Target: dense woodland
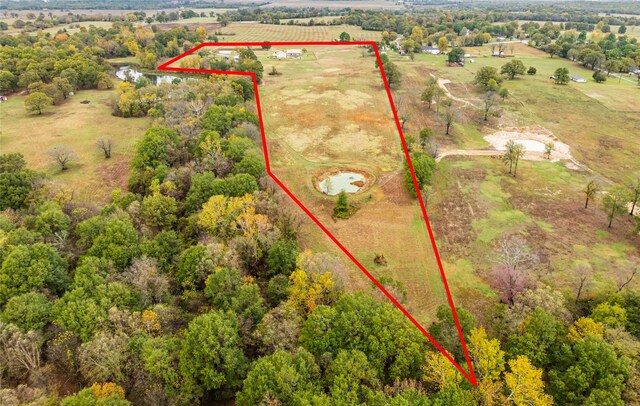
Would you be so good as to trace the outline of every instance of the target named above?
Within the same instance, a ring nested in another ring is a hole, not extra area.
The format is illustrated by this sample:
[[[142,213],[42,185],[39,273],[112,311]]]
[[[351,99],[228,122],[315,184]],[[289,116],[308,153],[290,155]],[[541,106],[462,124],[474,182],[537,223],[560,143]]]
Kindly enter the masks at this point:
[[[508,280],[498,287],[501,297],[480,325],[470,308],[457,310],[479,384],[474,387],[392,304],[368,293],[349,293],[344,285],[346,269],[336,257],[299,249],[298,237],[301,218],[265,175],[252,84],[246,80],[218,75],[157,86],[144,81],[117,84],[112,114],[126,117],[151,116],[155,122],[139,143],[131,163],[128,190],[115,190],[110,203],[101,207],[76,202],[71,191],[52,186],[45,176],[29,169],[20,154],[0,155],[0,400],[1,404],[125,405],[129,404],[158,405],[209,404],[214,400],[234,399],[238,405],[492,405],[640,405],[640,294],[627,284],[599,297],[567,297],[545,285]],[[108,29],[91,27],[74,34],[0,36],[0,92],[28,91],[27,108],[35,115],[65,101],[70,92],[90,88],[109,89],[113,84],[107,57],[138,56],[141,66],[154,69],[160,59],[172,57],[207,39],[206,32],[181,28],[166,30],[136,26],[130,21],[117,21]],[[536,46],[558,43],[563,57],[586,49],[604,54],[604,60],[629,58],[638,63],[637,43],[612,34],[597,42],[533,26],[528,29],[506,25],[540,39]],[[477,19],[444,23],[407,16],[394,17],[378,27],[383,15],[373,13],[366,27],[418,37],[415,24],[425,28],[420,40],[458,34],[464,26],[477,34],[498,34],[491,23]],[[466,364],[450,310],[443,306],[427,329],[462,364]],[[513,241],[520,255],[502,258],[495,275],[505,275],[533,258],[525,242]],[[424,169],[420,187],[437,175],[432,157],[420,150],[417,139],[412,161]],[[262,68],[250,50],[244,51],[237,69]],[[347,15],[344,21],[365,26],[365,19]],[[202,57],[196,63],[212,66],[221,62]],[[393,75],[394,65],[384,59],[386,74]]]

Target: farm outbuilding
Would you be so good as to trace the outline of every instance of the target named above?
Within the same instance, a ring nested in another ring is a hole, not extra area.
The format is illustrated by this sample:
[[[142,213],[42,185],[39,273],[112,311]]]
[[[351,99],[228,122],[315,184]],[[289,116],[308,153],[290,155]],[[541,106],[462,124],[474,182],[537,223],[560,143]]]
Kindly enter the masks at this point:
[[[441,52],[438,48],[430,46],[422,46],[421,50],[422,50],[423,53],[429,53],[433,55],[439,55]]]
[[[278,59],[283,59],[287,58],[287,53],[283,51],[277,51],[272,54],[272,57]]]
[[[289,58],[301,58],[302,54],[302,50],[300,49],[288,49],[286,52],[286,57]]]
[[[587,79],[579,75],[572,74],[571,76],[570,74],[570,79],[575,82],[580,83],[586,83],[587,81]]]

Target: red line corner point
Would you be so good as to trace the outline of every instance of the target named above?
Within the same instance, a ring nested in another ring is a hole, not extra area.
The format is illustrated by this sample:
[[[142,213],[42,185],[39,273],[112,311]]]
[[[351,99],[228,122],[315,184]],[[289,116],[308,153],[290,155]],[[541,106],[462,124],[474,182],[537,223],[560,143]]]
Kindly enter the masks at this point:
[[[384,294],[437,349],[475,386],[478,384],[457,314],[434,236],[418,184],[414,169],[389,86],[376,42],[370,41],[337,42],[333,41],[306,42],[302,41],[273,42],[225,42],[203,43],[166,62],[159,66],[157,70],[213,74],[236,75],[250,76],[253,82],[267,173],[283,190],[310,218]],[[264,46],[262,45],[279,46],[297,45],[302,46],[372,46],[376,57],[404,152],[412,177],[417,196],[434,252],[443,283],[459,336],[469,372],[465,371],[455,360],[376,279],[312,213],[283,183],[272,171],[270,165],[256,75],[252,72],[228,71],[174,67],[170,65],[204,47],[210,46],[221,47],[239,47]]]

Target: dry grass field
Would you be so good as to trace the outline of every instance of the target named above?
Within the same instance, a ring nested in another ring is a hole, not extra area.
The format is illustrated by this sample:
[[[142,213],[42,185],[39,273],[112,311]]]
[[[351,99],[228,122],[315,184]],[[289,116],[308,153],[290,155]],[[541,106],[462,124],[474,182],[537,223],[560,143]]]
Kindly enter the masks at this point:
[[[338,38],[342,32],[348,32],[353,39],[364,40],[380,40],[380,32],[372,31],[366,31],[356,26],[343,25],[327,26],[296,26],[263,24],[252,22],[234,22],[225,27],[217,29],[219,41],[224,42],[261,41],[330,41]]]
[[[403,155],[400,141],[380,73],[375,67],[373,57],[353,46],[307,47],[307,52],[301,60],[274,60],[269,57],[276,47],[268,51],[254,50],[269,73],[274,66],[281,76],[266,75],[259,90],[272,170],[367,269],[377,276],[387,276],[401,282],[407,292],[407,307],[417,319],[427,325],[439,305],[446,303],[446,298],[433,252],[417,201],[410,197],[403,184]],[[368,191],[350,196],[350,201],[361,207],[349,220],[333,220],[332,215],[335,198],[318,192],[312,183],[318,172],[330,168],[345,168],[365,171],[375,177],[375,184]],[[307,219],[303,232],[303,239],[306,246],[315,250],[332,252],[350,262],[316,225]],[[372,284],[353,265],[346,284],[350,289],[372,291]],[[373,261],[376,253],[383,253],[388,262],[388,266],[377,266]]]
[[[503,82],[512,95],[499,103],[497,116],[484,123],[481,114],[481,93],[472,82],[475,73],[482,65],[498,68],[512,58],[486,58],[487,48],[467,48],[475,62],[464,67],[448,67],[443,56],[417,55],[413,62],[407,57],[391,56],[403,73],[402,84],[393,94],[408,120],[405,133],[414,136],[424,127],[433,128],[441,150],[483,150],[491,147],[483,136],[506,130],[526,131],[537,128],[549,132],[569,146],[570,153],[581,166],[576,167],[569,161],[526,160],[520,163],[517,178],[511,177],[502,162],[490,156],[499,156],[499,152],[489,152],[489,156],[449,156],[442,159],[434,179],[433,194],[427,207],[445,264],[449,281],[460,297],[459,304],[471,309],[480,317],[497,299],[489,287],[497,243],[500,238],[514,234],[523,235],[541,260],[533,272],[533,279],[548,282],[570,296],[575,295],[577,264],[589,263],[594,275],[585,296],[615,291],[620,272],[631,268],[633,259],[640,257],[640,236],[632,236],[633,218],[627,214],[615,220],[613,229],[608,229],[606,216],[602,209],[601,195],[584,210],[583,187],[594,177],[604,189],[613,182],[623,183],[640,176],[640,141],[637,137],[640,126],[640,90],[631,83],[611,78],[601,85],[591,80],[590,71],[568,60],[555,58],[522,44],[514,45],[513,54],[527,66],[537,66],[538,74]],[[440,79],[453,97],[460,114],[451,134],[446,137],[442,120],[433,107],[429,110],[419,99],[427,79],[432,75]],[[555,85],[549,77],[557,67],[564,67],[589,79],[587,83],[571,83],[566,86]],[[629,288],[640,289],[640,283],[634,282]]]
[[[450,81],[445,86],[454,96],[467,102],[455,101],[456,106],[466,111],[451,137],[444,137],[441,144],[471,149],[486,145],[481,136],[495,131],[500,127],[544,127],[572,148],[572,154],[579,162],[584,163],[597,172],[615,181],[623,181],[628,172],[640,169],[637,158],[640,154],[640,140],[637,136],[640,125],[640,89],[635,83],[610,77],[605,83],[596,83],[591,77],[593,72],[576,63],[557,57],[551,58],[547,54],[523,44],[515,44],[511,55],[520,60],[527,66],[537,67],[537,75],[525,75],[513,80],[504,80],[503,85],[512,94],[507,101],[499,105],[501,116],[486,124],[479,119],[482,102],[481,94],[473,84],[474,75],[482,66],[492,66],[498,69],[513,58],[497,58],[488,56],[490,51],[488,47],[465,48],[475,63],[468,63],[463,67],[449,67],[444,56],[418,55],[413,62],[407,57],[391,56],[404,74],[403,84],[395,96],[407,101],[405,105],[411,120],[408,124],[410,132],[417,133],[423,126],[433,126],[439,130],[442,126],[419,100],[427,79],[431,75]],[[567,67],[571,74],[578,74],[588,79],[587,83],[570,82],[567,86],[556,85],[549,78],[558,67]]]
[[[8,102],[0,104],[0,153],[19,152],[23,154],[30,167],[47,174],[54,183],[70,187],[74,192],[74,197],[83,202],[106,202],[111,195],[111,191],[118,188],[126,188],[129,171],[129,162],[134,152],[134,146],[151,124],[151,118],[122,118],[111,115],[112,98],[115,91],[85,90],[78,92],[62,104],[39,116],[28,114],[24,107],[24,96],[10,96]],[[48,152],[52,147],[63,145],[73,150],[78,159],[65,171],[61,171],[51,161]],[[114,139],[115,145],[111,159],[106,160],[97,148],[96,140],[101,137]],[[90,104],[80,104],[81,100],[89,100]]]

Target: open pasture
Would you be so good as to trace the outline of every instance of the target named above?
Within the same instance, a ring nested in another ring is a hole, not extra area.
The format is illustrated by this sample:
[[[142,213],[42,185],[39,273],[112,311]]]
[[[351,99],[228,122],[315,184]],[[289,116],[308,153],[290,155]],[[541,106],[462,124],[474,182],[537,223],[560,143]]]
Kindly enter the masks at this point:
[[[410,197],[403,184],[403,155],[400,141],[379,70],[374,67],[374,58],[353,46],[307,47],[307,53],[301,60],[274,60],[269,57],[278,47],[266,51],[254,49],[269,73],[273,65],[281,75],[266,75],[260,89],[262,109],[272,170],[290,189],[365,266],[377,277],[386,276],[400,282],[407,291],[407,307],[418,320],[424,323],[432,320],[438,306],[446,303],[446,297],[430,241],[416,200]],[[330,168],[345,168],[366,171],[376,179],[372,189],[351,196],[349,201],[359,206],[359,210],[348,220],[333,220],[332,215],[335,198],[323,194],[314,187],[314,178],[319,172]],[[303,238],[306,247],[342,255],[336,246],[310,220],[305,223]],[[352,289],[370,291],[372,284],[352,265],[347,285]],[[373,260],[377,253],[382,253],[389,263],[385,266],[376,265]]]
[[[591,77],[592,71],[568,60],[556,57],[552,58],[547,54],[523,44],[514,44],[513,51],[507,49],[507,55],[522,60],[526,67],[533,66],[537,68],[537,75],[524,75],[512,80],[505,80],[502,85],[510,91],[510,97],[499,105],[500,115],[485,123],[481,121],[482,94],[473,83],[475,73],[483,66],[492,66],[499,70],[502,65],[514,59],[510,57],[500,58],[488,56],[490,52],[489,47],[465,48],[475,63],[467,62],[464,67],[449,67],[444,56],[416,55],[414,63],[407,57],[393,56],[410,86],[401,86],[398,95],[410,100],[414,125],[412,129],[417,132],[423,125],[431,124],[439,125],[418,99],[430,74],[452,82],[445,85],[452,95],[458,99],[453,101],[465,112],[452,136],[444,140],[444,144],[455,142],[458,147],[469,148],[482,147],[482,136],[490,133],[501,127],[529,127],[542,126],[571,147],[573,156],[581,163],[587,163],[590,168],[614,181],[622,181],[625,173],[638,168],[637,158],[640,153],[640,141],[637,137],[637,130],[640,126],[640,89],[633,83],[611,77],[604,83],[596,83]],[[567,67],[571,74],[578,74],[588,79],[587,83],[571,82],[567,85],[556,85],[550,77],[558,67]]]
[[[500,160],[483,157],[456,157],[442,160],[434,184],[435,196],[428,209],[446,262],[455,263],[454,269],[465,274],[463,280],[489,281],[491,271],[495,265],[495,247],[500,238],[514,234],[523,234],[540,260],[531,273],[532,280],[540,280],[563,291],[569,297],[574,297],[577,290],[577,264],[589,263],[593,274],[593,282],[585,293],[587,296],[616,291],[616,279],[621,276],[611,269],[621,270],[630,267],[631,258],[640,256],[640,236],[633,237],[629,234],[634,221],[628,214],[616,219],[611,229],[607,229],[607,218],[601,207],[600,196],[585,209],[582,189],[590,177],[587,172],[569,170],[561,163],[521,161],[517,178],[512,178]],[[483,301],[487,306],[493,301],[484,283],[473,283],[463,297]],[[637,283],[632,288],[640,287]]]
[[[76,199],[87,202],[104,202],[110,197],[111,191],[117,188],[125,188],[129,174],[129,162],[134,152],[135,143],[140,139],[151,123],[151,118],[123,118],[110,115],[113,91],[86,90],[78,92],[62,104],[39,116],[28,114],[24,107],[24,96],[10,96],[7,102],[0,104],[0,151],[4,153],[21,152],[30,167],[48,175],[53,182],[70,188],[73,192]],[[61,145],[71,148],[78,160],[65,171],[61,171],[51,160],[48,154],[48,150]],[[96,139],[101,138],[112,138],[115,144],[112,157],[106,160],[96,146]],[[80,104],[81,100],[89,100],[90,104]]]

